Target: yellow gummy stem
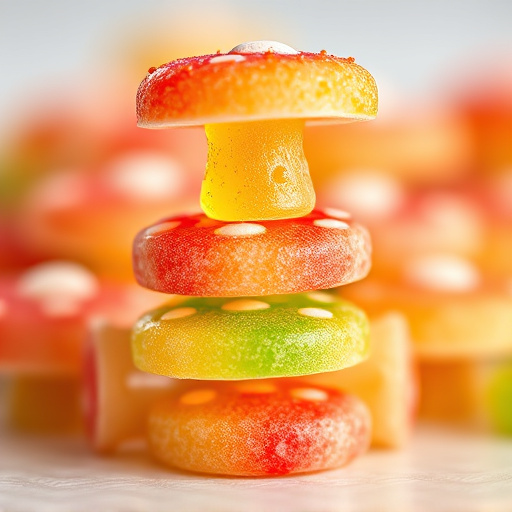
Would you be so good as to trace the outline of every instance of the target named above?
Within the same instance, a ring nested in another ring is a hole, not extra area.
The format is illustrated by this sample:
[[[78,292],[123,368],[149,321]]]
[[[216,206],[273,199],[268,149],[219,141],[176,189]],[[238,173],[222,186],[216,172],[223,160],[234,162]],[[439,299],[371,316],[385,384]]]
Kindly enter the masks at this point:
[[[205,126],[209,149],[206,170],[201,192],[201,206],[206,215],[212,218],[224,221],[240,221],[280,219],[304,216],[311,212],[315,203],[315,195],[303,149],[304,120],[272,120],[237,123],[209,124]]]

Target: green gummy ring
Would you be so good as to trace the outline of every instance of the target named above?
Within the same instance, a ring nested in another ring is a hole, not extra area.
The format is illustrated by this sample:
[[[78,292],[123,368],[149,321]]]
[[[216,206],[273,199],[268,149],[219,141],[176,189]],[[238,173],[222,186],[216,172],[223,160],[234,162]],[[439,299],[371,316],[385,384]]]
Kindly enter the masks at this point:
[[[222,298],[189,298],[178,304],[167,305],[146,314],[133,326],[132,349],[135,365],[144,371],[176,378],[207,380],[231,380],[299,376],[342,369],[362,362],[369,354],[369,324],[364,312],[351,303],[323,291],[302,294],[230,299]]]

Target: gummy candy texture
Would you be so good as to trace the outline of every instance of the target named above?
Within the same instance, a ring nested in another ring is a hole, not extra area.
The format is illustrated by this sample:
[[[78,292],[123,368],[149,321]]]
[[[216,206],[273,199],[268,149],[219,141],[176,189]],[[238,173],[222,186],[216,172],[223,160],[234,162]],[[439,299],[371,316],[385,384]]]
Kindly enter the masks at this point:
[[[301,218],[253,223],[226,223],[210,219],[202,214],[164,219],[158,223],[141,231],[135,238],[133,254],[135,277],[142,286],[158,291],[183,295],[214,297],[258,296],[288,293],[296,293],[334,287],[361,279],[367,275],[371,262],[371,245],[368,233],[363,227],[342,216],[336,212],[315,210],[310,214]]]
[[[177,378],[194,379],[246,379],[304,375],[341,369],[360,363],[369,354],[369,325],[364,313],[352,304],[326,293],[314,293],[239,300],[203,298],[188,299],[178,305],[166,306],[148,313],[139,320],[133,330],[132,346],[135,365],[145,371]]]
[[[302,147],[302,130],[305,122],[298,120],[274,120],[262,122],[212,124],[205,126],[209,149],[207,165],[201,192],[201,207],[208,217],[225,221],[241,221],[283,219],[306,215],[313,210],[315,203],[315,195],[307,164]]]
[[[152,69],[140,85],[137,94],[137,115],[139,127],[161,128],[176,125],[200,125],[209,123],[254,121],[267,119],[312,118],[335,118],[349,121],[375,118],[377,111],[378,96],[376,83],[370,73],[350,59],[341,58],[321,53],[317,54],[304,52],[294,55],[270,53],[210,55],[180,59]]]
[[[196,472],[248,476],[280,475],[321,470],[342,466],[367,449],[370,436],[371,422],[367,407],[357,398],[337,391],[298,382],[266,381],[243,383],[212,383],[176,393],[156,405],[150,414],[149,425],[149,440],[152,453],[165,464]]]

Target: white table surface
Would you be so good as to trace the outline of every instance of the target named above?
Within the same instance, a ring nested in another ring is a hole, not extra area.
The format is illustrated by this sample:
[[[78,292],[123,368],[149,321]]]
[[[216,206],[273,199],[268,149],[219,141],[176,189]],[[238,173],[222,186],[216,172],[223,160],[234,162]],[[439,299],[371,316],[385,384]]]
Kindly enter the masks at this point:
[[[298,476],[275,478],[221,478],[182,473],[160,467],[142,453],[128,453],[109,458],[102,458],[90,453],[83,439],[78,437],[60,438],[43,438],[11,433],[4,430],[0,432],[0,512],[146,511],[201,512],[287,512],[374,511],[378,512],[437,511],[485,512],[512,511],[512,440],[424,427],[418,429],[409,448],[402,451],[372,451],[344,469]]]

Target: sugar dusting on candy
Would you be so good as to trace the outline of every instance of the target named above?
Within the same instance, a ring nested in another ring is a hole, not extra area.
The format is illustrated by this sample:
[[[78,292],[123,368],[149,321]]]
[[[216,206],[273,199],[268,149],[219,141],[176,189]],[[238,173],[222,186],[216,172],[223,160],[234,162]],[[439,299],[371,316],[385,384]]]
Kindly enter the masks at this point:
[[[286,52],[275,45],[266,50],[241,54],[237,52],[230,55],[244,55],[244,62],[210,63],[212,59],[223,56],[215,54],[178,60],[162,65],[142,81],[137,92],[137,116],[139,126],[166,127],[172,125],[200,125],[217,120],[240,120],[284,117],[292,115],[300,118],[339,117],[346,119],[372,119],[377,115],[378,93],[374,79],[366,70],[354,63],[353,59],[336,57],[331,55],[291,51]]]
[[[331,218],[321,211],[315,210],[310,214],[300,218],[250,223],[229,223],[207,219],[205,215],[196,215],[166,219],[140,232],[134,242],[134,270],[137,280],[142,286],[159,291],[183,295],[228,297],[257,296],[285,293],[297,293],[306,291],[331,288],[361,279],[368,274],[371,258],[371,245],[368,233],[364,228],[348,219],[343,220]]]
[[[361,362],[368,355],[369,327],[364,313],[352,304],[338,297],[320,302],[309,297],[310,293],[285,296],[272,296],[260,301],[255,299],[189,298],[180,303],[178,308],[166,305],[148,313],[138,320],[132,331],[132,351],[135,364],[141,370],[176,378],[207,380],[231,380],[299,376],[345,368]]]
[[[229,475],[252,476],[281,475],[315,471],[342,466],[367,449],[370,436],[370,416],[366,407],[358,398],[336,391],[291,381],[271,382],[271,387],[260,392],[248,393],[237,383],[213,384],[205,389],[179,391],[156,406],[150,414],[149,429],[150,446],[154,455],[164,463],[191,471]],[[256,391],[261,384],[256,382]]]

